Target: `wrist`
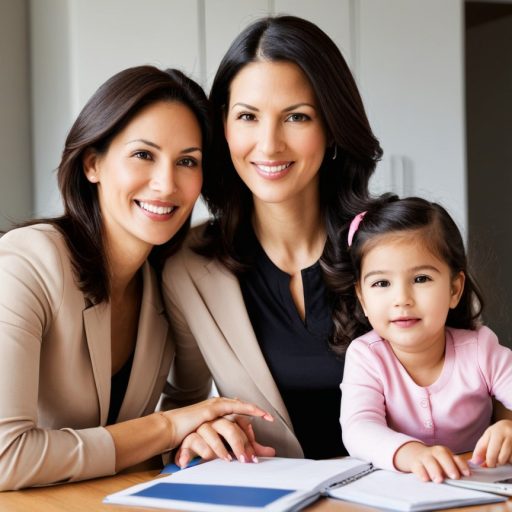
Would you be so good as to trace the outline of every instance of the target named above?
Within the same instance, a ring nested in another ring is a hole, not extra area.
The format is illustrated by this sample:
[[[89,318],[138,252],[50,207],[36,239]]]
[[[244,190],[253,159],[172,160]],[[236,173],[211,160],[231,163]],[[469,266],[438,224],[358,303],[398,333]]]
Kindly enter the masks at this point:
[[[164,431],[168,440],[166,443],[166,447],[164,452],[167,452],[175,448],[174,443],[174,425],[170,417],[163,411],[159,411],[154,414],[160,419],[161,424],[163,425]]]
[[[417,458],[421,451],[425,450],[425,445],[418,441],[409,441],[399,447],[396,451],[393,460],[393,464],[396,469],[403,472],[411,472],[413,463]]]

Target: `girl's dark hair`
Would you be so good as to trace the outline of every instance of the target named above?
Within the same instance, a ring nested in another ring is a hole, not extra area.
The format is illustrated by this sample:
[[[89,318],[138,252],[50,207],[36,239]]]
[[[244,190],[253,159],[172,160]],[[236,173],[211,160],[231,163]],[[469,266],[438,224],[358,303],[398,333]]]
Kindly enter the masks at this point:
[[[97,192],[97,186],[86,179],[82,163],[85,151],[91,149],[100,154],[105,154],[113,138],[145,107],[159,101],[179,102],[188,107],[194,114],[200,126],[203,144],[203,162],[208,163],[207,154],[211,138],[211,113],[207,99],[201,87],[178,70],[173,69],[161,70],[152,66],[140,66],[124,70],[111,77],[92,96],[78,116],[68,134],[58,170],[58,183],[64,205],[64,214],[56,218],[35,220],[26,224],[48,222],[54,225],[63,235],[67,244],[79,288],[92,302],[97,303],[108,300],[110,292],[108,264],[102,233],[102,219]],[[158,269],[165,258],[177,250],[185,237],[190,224],[190,217],[172,239],[162,245],[154,247],[149,257],[150,262]]]
[[[196,252],[206,256],[217,258],[229,269],[236,274],[243,272],[251,262],[243,250],[253,207],[251,192],[239,177],[233,165],[224,132],[223,124],[229,100],[231,82],[247,64],[257,61],[291,62],[299,66],[311,84],[320,108],[328,139],[333,147],[328,150],[320,169],[320,203],[324,215],[327,233],[327,241],[321,260],[327,286],[331,287],[330,278],[346,249],[340,242],[341,227],[366,204],[369,196],[368,182],[382,153],[379,143],[372,132],[354,79],[341,53],[333,41],[316,25],[306,20],[291,16],[266,17],[251,24],[235,39],[221,62],[213,82],[210,97],[214,113],[214,164],[204,175],[202,194],[214,218]],[[336,340],[342,335],[337,322],[331,339]],[[332,159],[335,146],[337,151],[336,159]],[[335,308],[334,319],[339,314]]]
[[[479,288],[469,269],[462,236],[457,226],[449,214],[441,205],[416,197],[411,197],[400,199],[394,195],[386,194],[371,203],[356,232],[348,252],[344,272],[340,272],[340,278],[338,282],[338,294],[346,299],[342,301],[343,315],[342,319],[345,336],[341,341],[340,348],[345,348],[352,339],[371,329],[355,296],[355,283],[359,282],[362,260],[369,250],[378,245],[382,238],[388,235],[406,232],[413,240],[418,239],[437,257],[449,266],[453,278],[460,272],[465,273],[465,284],[459,303],[454,309],[450,309],[445,324],[450,327],[466,329],[474,329],[485,305]]]

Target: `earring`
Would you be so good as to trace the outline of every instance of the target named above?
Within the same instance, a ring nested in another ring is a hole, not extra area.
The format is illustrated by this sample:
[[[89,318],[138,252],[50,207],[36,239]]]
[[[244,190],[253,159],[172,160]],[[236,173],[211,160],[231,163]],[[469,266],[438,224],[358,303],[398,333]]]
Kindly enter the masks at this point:
[[[334,150],[332,158],[332,160],[335,160],[337,157],[337,145],[334,145]]]

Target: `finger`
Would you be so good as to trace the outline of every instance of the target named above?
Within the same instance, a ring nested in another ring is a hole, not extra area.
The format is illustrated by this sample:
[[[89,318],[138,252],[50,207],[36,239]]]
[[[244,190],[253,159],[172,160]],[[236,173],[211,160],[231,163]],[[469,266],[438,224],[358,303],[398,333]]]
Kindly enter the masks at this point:
[[[485,462],[488,467],[492,468],[496,467],[498,460],[498,456],[501,448],[501,444],[502,438],[498,435],[494,435],[494,432],[491,431],[489,438],[487,449],[485,457]]]
[[[470,476],[471,472],[467,462],[465,459],[457,455],[454,456],[454,461],[458,468],[460,473],[465,476]]]
[[[487,448],[489,440],[489,433],[487,429],[477,442],[473,451],[472,458],[471,456],[470,462],[477,465],[481,465],[486,459]]]
[[[249,423],[248,427],[250,434],[248,438],[255,452],[256,456],[263,457],[274,457],[277,451],[272,447],[263,445],[257,442],[255,436],[253,426]]]
[[[197,433],[210,448],[217,457],[224,460],[229,461],[233,460],[225,446],[223,441],[217,432],[213,427],[211,423],[205,423],[197,429]]]
[[[212,423],[212,427],[222,436],[231,449],[238,460],[242,462],[257,462],[257,459],[254,450],[245,433],[238,423],[230,421],[224,418],[220,418]]]
[[[195,432],[186,437],[180,448],[180,455],[177,454],[175,461],[177,465],[183,468],[187,466],[193,458],[197,455],[206,461],[215,458],[215,455],[206,442]]]
[[[437,459],[433,457],[429,457],[423,462],[428,475],[431,480],[436,483],[442,483],[444,479],[444,473],[442,468]]]
[[[443,473],[442,476],[443,480],[445,476],[451,479],[460,479],[461,473],[453,455],[448,453],[442,455],[437,459]]]
[[[510,459],[512,450],[511,442],[509,438],[505,437],[502,442],[500,450],[497,459],[498,465],[503,465],[508,463]]]
[[[268,421],[273,421],[273,417],[268,413],[254,404],[243,402],[237,399],[232,399],[217,397],[202,403],[208,404],[211,406],[206,408],[206,413],[209,417],[206,420],[212,420],[219,416],[222,416],[232,414],[240,414],[258,417],[260,417]]]
[[[430,481],[430,477],[426,469],[423,464],[419,463],[417,463],[413,465],[411,469],[412,473],[416,474],[421,481],[426,482]]]

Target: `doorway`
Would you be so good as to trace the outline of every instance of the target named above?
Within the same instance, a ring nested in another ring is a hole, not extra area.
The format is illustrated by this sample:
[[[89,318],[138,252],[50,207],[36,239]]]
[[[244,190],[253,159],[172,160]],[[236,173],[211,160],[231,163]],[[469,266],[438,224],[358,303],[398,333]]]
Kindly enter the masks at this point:
[[[512,346],[512,2],[465,1],[466,90],[468,195],[469,261],[482,288],[485,302],[484,322],[495,331],[503,344]]]

